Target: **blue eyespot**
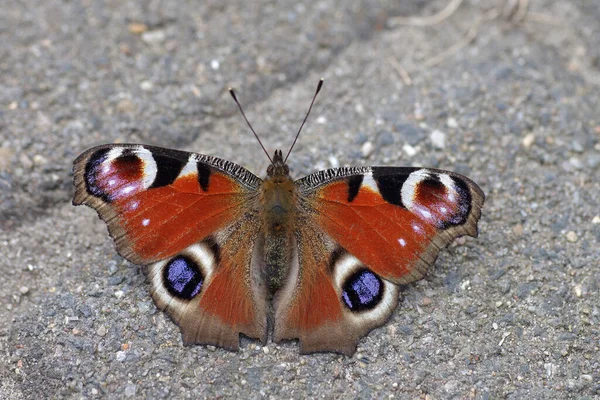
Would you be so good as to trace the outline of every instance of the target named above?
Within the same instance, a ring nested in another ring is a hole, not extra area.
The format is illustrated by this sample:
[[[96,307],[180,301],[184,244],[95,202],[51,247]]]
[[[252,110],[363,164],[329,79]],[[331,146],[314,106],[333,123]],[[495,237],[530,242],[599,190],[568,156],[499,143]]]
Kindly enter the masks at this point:
[[[188,257],[182,256],[177,256],[169,261],[169,262],[164,268],[163,273],[165,286],[170,293],[176,297],[185,300],[190,300],[198,294],[201,290],[204,278],[197,263]]]
[[[361,311],[373,309],[382,301],[384,286],[382,281],[377,275],[366,269],[360,269],[352,274],[344,283],[342,289],[342,298],[345,305],[352,311]]]

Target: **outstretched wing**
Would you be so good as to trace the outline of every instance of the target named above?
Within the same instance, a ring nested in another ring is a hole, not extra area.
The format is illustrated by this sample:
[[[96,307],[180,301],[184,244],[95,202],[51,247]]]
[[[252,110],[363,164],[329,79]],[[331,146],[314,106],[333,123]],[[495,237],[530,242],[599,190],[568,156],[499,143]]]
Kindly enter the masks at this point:
[[[260,226],[257,216],[257,189],[262,181],[242,167],[221,159],[198,154],[142,145],[128,144],[110,144],[93,148],[80,155],[74,162],[75,205],[85,204],[95,209],[106,224],[120,254],[133,263],[147,265],[155,301],[158,307],[165,310],[180,325],[186,343],[209,343],[233,349],[238,348],[239,332],[261,340],[266,340],[266,296],[255,276],[252,254]]]
[[[301,210],[296,234],[300,267],[296,276],[292,276],[276,299],[275,340],[300,338],[302,352],[331,351],[352,354],[360,337],[387,321],[397,302],[398,285],[412,282],[423,277],[436,258],[440,249],[445,247],[455,238],[464,235],[477,236],[477,225],[485,195],[473,181],[459,174],[433,169],[389,167],[365,167],[327,170],[310,175],[296,182],[300,192]]]

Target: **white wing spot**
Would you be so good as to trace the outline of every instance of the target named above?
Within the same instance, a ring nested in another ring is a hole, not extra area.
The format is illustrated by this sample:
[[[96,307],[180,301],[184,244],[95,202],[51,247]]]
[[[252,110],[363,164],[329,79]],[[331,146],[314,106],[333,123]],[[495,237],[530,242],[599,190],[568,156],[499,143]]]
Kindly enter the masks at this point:
[[[448,211],[446,207],[440,207],[440,211],[442,214],[446,214]]]
[[[363,179],[362,186],[368,188],[373,191],[377,193],[379,192],[379,190],[376,182],[373,178],[371,173],[368,173],[364,175]]]
[[[413,223],[412,226],[412,228],[416,233],[421,234],[423,233],[423,229],[419,224],[415,223]]]
[[[142,173],[143,171],[142,184],[142,188],[146,189],[150,187],[154,181],[156,177],[158,168],[156,162],[153,157],[152,153],[147,149],[142,146],[138,146],[134,148],[135,155],[143,162],[143,166]]]
[[[130,193],[135,190],[135,185],[129,185],[122,189],[122,194],[126,195]]]
[[[143,219],[142,221],[142,225],[144,226],[148,226],[150,222],[150,219]]]
[[[192,174],[197,173],[197,162],[193,155],[189,155],[191,156],[188,159],[188,161],[185,166],[182,170],[179,175],[179,177],[183,177]]]
[[[398,241],[401,246],[404,247],[406,246],[406,242],[403,238],[399,238]]]
[[[419,206],[418,211],[425,219],[431,219],[432,217],[431,212],[426,209],[420,207]]]

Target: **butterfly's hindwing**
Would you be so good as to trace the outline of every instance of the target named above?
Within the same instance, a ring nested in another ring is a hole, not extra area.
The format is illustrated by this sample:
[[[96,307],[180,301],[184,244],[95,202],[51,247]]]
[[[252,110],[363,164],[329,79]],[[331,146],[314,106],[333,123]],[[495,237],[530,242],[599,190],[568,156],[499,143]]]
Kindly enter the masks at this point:
[[[360,338],[374,328],[383,324],[388,320],[398,302],[398,289],[396,285],[381,278],[355,257],[337,246],[325,235],[308,226],[298,234],[298,261],[302,268],[296,277],[291,278],[275,298],[275,318],[274,339],[277,343],[282,340],[299,339],[301,353],[331,351],[352,355]],[[318,243],[322,243],[328,249],[320,248]]]
[[[169,259],[152,264],[148,268],[152,296],[158,308],[167,312],[181,328],[184,344],[211,344],[234,350],[238,349],[240,333],[265,343],[267,333],[266,296],[266,286],[258,279],[260,266],[257,262],[254,253],[259,226],[252,216],[247,216],[236,224],[187,248]]]

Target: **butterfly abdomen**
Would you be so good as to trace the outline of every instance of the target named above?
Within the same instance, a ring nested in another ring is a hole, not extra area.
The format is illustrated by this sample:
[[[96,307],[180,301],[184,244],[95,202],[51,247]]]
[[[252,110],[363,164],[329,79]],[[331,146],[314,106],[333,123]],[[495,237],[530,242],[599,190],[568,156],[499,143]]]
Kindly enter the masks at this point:
[[[296,206],[297,190],[286,168],[281,167],[274,170],[263,182],[261,188],[261,208],[262,230],[264,241],[263,251],[264,273],[270,293],[274,294],[282,287],[289,273],[289,268],[292,263],[293,251],[295,245],[294,230],[296,219]]]

